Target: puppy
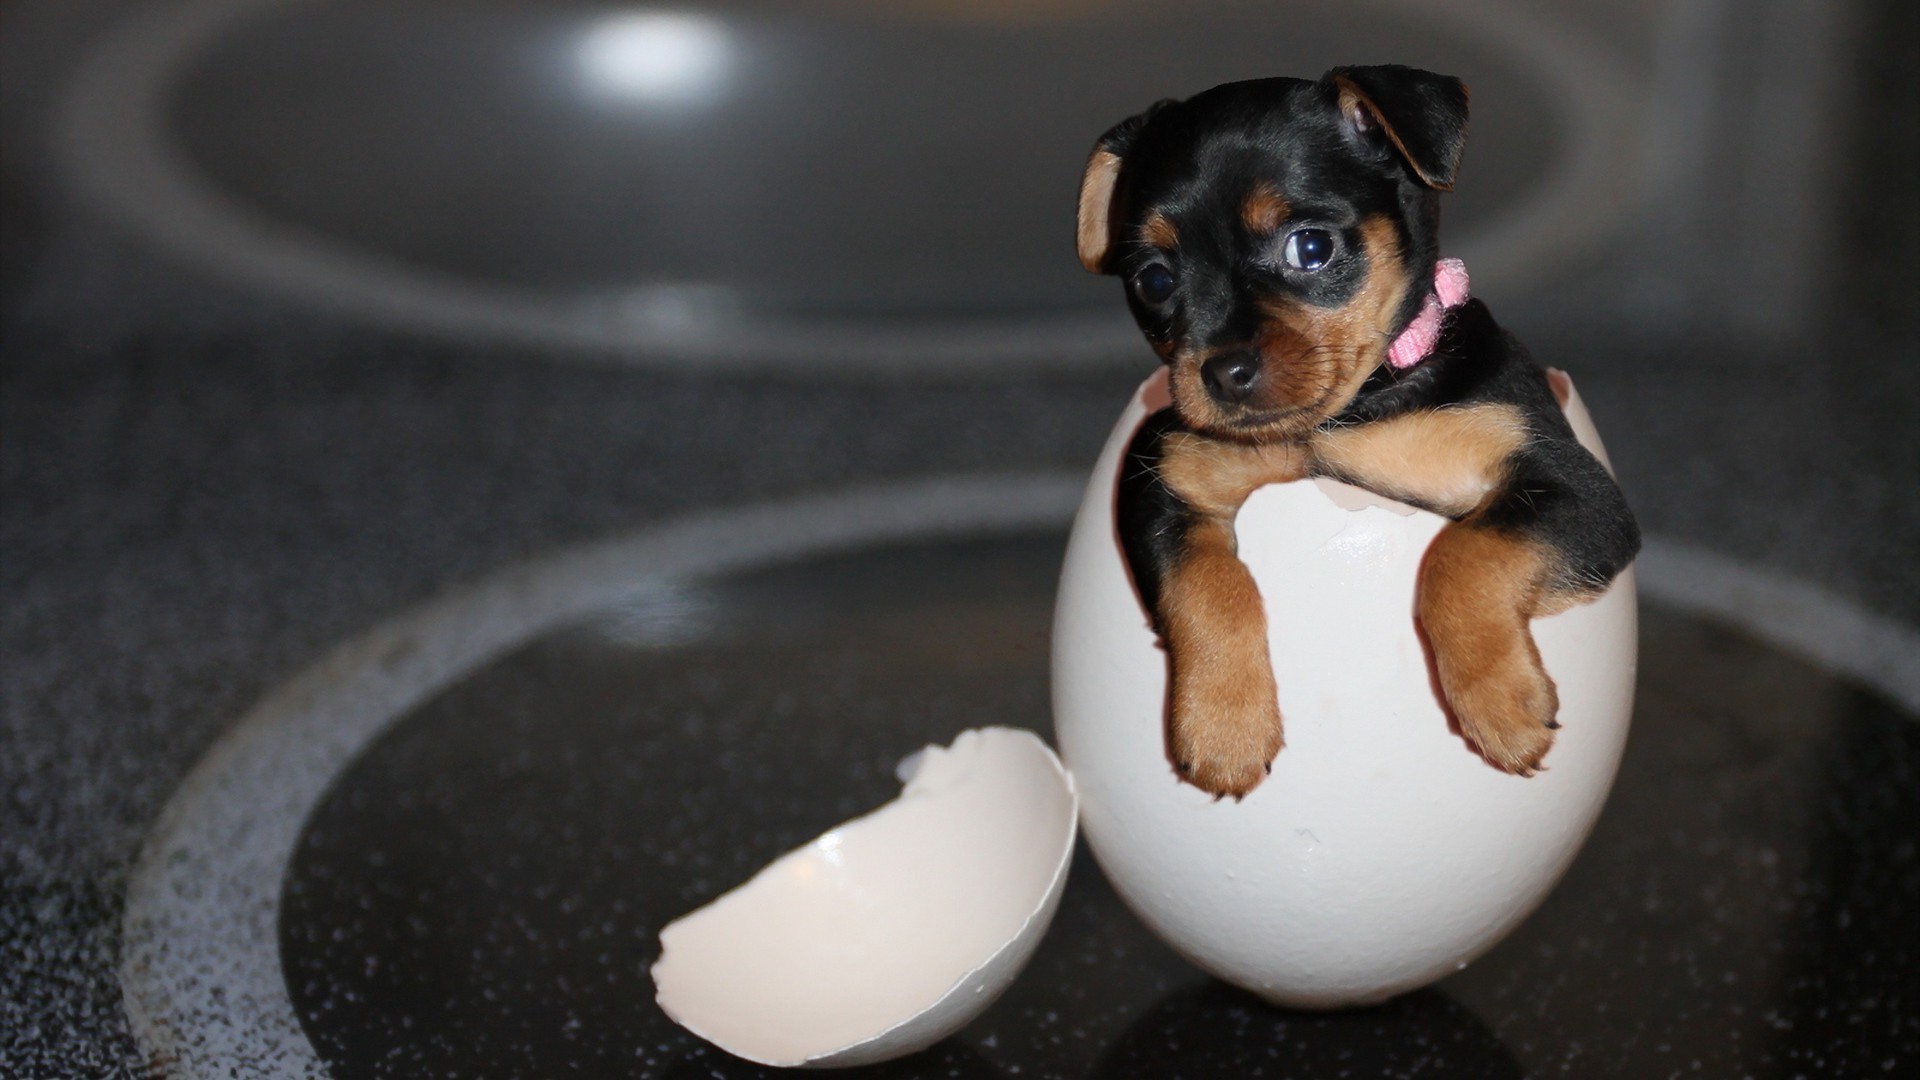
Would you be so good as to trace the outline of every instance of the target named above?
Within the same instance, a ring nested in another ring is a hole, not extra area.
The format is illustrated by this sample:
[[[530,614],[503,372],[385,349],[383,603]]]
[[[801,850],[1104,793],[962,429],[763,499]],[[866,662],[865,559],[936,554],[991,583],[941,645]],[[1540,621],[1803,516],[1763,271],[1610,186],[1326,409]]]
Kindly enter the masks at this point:
[[[1260,595],[1236,552],[1234,517],[1258,486],[1313,476],[1333,477],[1450,518],[1422,562],[1415,607],[1443,696],[1466,740],[1493,765],[1523,777],[1536,771],[1553,743],[1558,699],[1532,639],[1529,621],[1596,598],[1639,552],[1639,529],[1609,472],[1576,441],[1542,369],[1467,291],[1464,267],[1437,256],[1438,196],[1455,182],[1467,128],[1468,92],[1459,80],[1408,67],[1338,67],[1317,81],[1277,78],[1222,85],[1184,101],[1163,101],[1103,134],[1086,165],[1078,209],[1078,256],[1089,271],[1120,276],[1132,314],[1169,371],[1172,407],[1150,417],[1131,444],[1117,499],[1117,529],[1138,590],[1169,655],[1169,755],[1184,779],[1217,796],[1243,796],[1261,782],[1284,744]]]

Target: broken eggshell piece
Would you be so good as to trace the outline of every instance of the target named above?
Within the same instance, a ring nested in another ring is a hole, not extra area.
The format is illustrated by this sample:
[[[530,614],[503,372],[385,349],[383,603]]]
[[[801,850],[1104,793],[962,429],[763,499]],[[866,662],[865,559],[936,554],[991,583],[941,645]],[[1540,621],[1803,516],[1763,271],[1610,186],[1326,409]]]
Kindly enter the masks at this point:
[[[745,883],[661,931],[662,955],[652,968],[659,1005],[678,1024],[736,1056],[772,1066],[839,1067],[883,1061],[921,1050],[962,1027],[995,1001],[1029,959],[1057,909],[1076,836],[1077,801],[1071,778],[1045,743],[1029,731],[994,727],[962,732],[949,747],[930,746],[900,763],[904,789],[896,800],[777,859]]]

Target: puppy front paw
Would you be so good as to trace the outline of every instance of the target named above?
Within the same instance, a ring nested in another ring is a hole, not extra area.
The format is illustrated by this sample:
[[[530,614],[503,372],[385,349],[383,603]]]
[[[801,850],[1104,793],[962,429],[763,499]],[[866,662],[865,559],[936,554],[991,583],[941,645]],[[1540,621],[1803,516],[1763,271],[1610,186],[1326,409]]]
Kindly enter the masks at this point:
[[[1554,743],[1558,704],[1556,688],[1536,657],[1524,652],[1496,662],[1464,666],[1439,663],[1443,691],[1466,740],[1494,766],[1524,778],[1533,775]]]
[[[1285,744],[1272,670],[1262,649],[1257,663],[1205,666],[1189,674],[1176,671],[1169,732],[1171,757],[1184,780],[1217,797],[1242,798],[1262,782],[1271,770],[1271,763]]]

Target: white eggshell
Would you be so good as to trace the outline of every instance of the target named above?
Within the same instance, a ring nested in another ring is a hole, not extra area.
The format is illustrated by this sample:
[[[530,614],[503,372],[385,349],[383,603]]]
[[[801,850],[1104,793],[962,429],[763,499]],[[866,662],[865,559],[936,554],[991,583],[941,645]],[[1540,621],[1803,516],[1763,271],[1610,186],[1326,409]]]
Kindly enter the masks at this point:
[[[673,1020],[738,1057],[767,1065],[823,1067],[868,1064],[915,1052],[958,1030],[994,1001],[1027,962],[1055,912],[1065,883],[1075,836],[1076,804],[1073,783],[1050,749],[1029,731],[986,727],[960,734],[950,747],[928,747],[901,764],[904,789],[898,799],[779,858],[741,886],[662,929],[662,955],[652,968],[659,1004]]]
[[[1122,416],[1100,458],[1070,538],[1057,605],[1052,659],[1057,742],[1079,790],[1085,837],[1118,893],[1150,927],[1198,966],[1281,1005],[1332,1007],[1376,1002],[1455,972],[1499,941],[1542,901],[1575,855],[1604,804],[1623,749],[1631,713],[1637,654],[1636,590],[1629,570],[1599,600],[1532,623],[1537,644],[1559,691],[1561,730],[1540,774],[1522,779],[1487,765],[1450,726],[1433,686],[1412,613],[1417,570],[1443,519],[1334,482],[1310,480],[1263,488],[1249,499],[1237,521],[1240,550],[1264,597],[1287,744],[1266,780],[1243,801],[1216,800],[1175,777],[1164,740],[1165,659],[1131,583],[1114,530],[1114,488],[1124,450],[1146,414],[1167,402],[1164,377],[1155,376]],[[1576,395],[1566,409],[1589,449],[1600,449]]]

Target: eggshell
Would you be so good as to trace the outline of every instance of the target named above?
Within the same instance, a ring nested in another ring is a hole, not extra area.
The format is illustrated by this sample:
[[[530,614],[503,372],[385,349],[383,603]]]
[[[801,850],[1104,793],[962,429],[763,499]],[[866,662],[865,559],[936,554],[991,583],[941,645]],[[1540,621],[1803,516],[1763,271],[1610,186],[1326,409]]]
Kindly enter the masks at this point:
[[[1057,743],[1080,791],[1084,833],[1102,868],[1126,902],[1155,931],[1198,966],[1279,1004],[1318,1008],[1374,1003],[1450,974],[1492,947],[1540,903],[1575,855],[1603,806],[1622,752],[1630,720],[1637,654],[1636,602],[1631,570],[1597,601],[1533,623],[1537,644],[1559,691],[1561,730],[1540,774],[1522,779],[1487,765],[1450,726],[1434,687],[1413,617],[1415,574],[1443,519],[1331,481],[1309,480],[1262,488],[1247,501],[1236,524],[1241,552],[1263,596],[1287,742],[1268,778],[1243,801],[1216,800],[1178,779],[1168,759],[1164,726],[1166,662],[1131,583],[1114,530],[1114,487],[1123,452],[1144,417],[1167,402],[1163,375],[1138,392],[1106,444],[1072,531],[1057,602],[1053,666]],[[1575,394],[1566,409],[1589,449],[1601,449]]]
[[[1073,783],[1050,749],[1030,731],[986,727],[961,733],[949,747],[927,747],[900,765],[905,786],[898,799],[779,858],[743,885],[662,929],[662,955],[652,969],[659,1004],[674,1021],[740,1058],[775,1066],[853,1066],[916,1052],[959,1029],[995,1001],[1030,958],[1059,904],[1075,837],[1076,803]]]

